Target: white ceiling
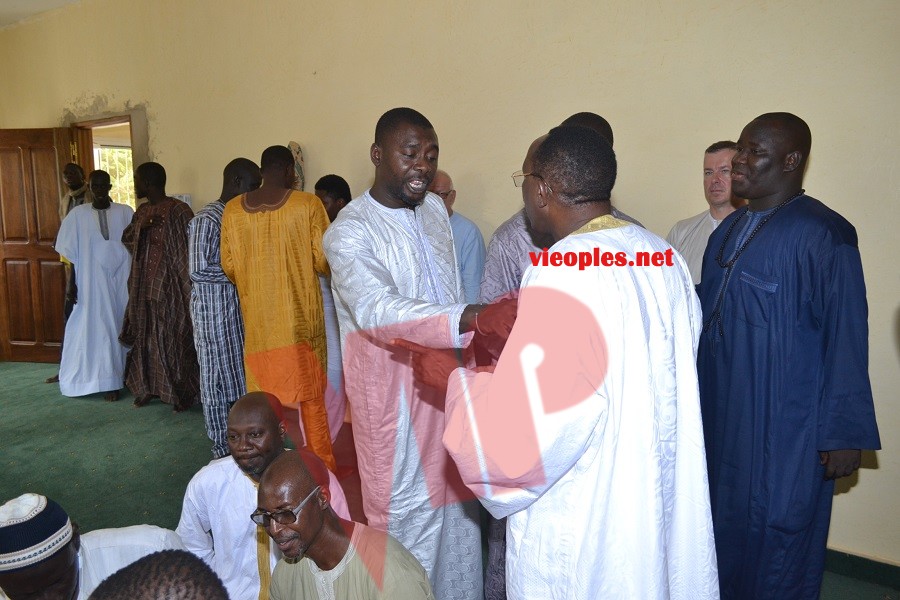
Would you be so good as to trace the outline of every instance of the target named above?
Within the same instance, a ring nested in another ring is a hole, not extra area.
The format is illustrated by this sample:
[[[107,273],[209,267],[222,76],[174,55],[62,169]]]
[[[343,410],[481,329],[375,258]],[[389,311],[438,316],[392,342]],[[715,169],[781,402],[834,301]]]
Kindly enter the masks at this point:
[[[0,28],[7,27],[32,16],[58,8],[75,2],[79,0],[0,0]]]

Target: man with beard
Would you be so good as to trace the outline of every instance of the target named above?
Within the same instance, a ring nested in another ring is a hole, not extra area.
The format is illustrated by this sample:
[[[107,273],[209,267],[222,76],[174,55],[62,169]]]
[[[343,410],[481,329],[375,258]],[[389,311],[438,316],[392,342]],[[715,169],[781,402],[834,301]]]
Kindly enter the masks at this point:
[[[204,560],[223,581],[232,600],[266,600],[272,570],[280,557],[280,552],[271,545],[264,530],[255,526],[248,517],[256,505],[256,491],[262,474],[275,459],[285,452],[284,444],[285,427],[277,412],[282,408],[277,398],[265,392],[253,392],[236,401],[229,414],[226,438],[231,455],[212,461],[192,478],[186,489],[181,518],[177,529],[186,549]],[[338,513],[344,518],[349,518],[346,500],[337,480],[313,453],[303,450],[290,453],[304,461]]]
[[[250,518],[267,532],[284,555],[275,568],[270,589],[270,600],[292,600],[296,598],[371,600],[434,600],[426,573],[413,555],[391,536],[379,530],[339,517],[331,507],[328,496],[309,473],[303,461],[293,453],[286,453],[274,460],[260,481],[257,508]]]
[[[843,217],[803,191],[804,171],[811,147],[811,132],[804,121],[791,113],[768,113],[755,118],[741,132],[731,170],[733,192],[750,203],[730,215],[709,237],[699,289],[704,321],[698,355],[698,371],[722,598],[818,599],[822,582],[835,479],[852,474],[860,465],[861,449],[881,448],[868,373],[867,301],[856,231]]]
[[[422,114],[409,108],[396,108],[385,113],[378,121],[369,156],[376,169],[374,185],[343,209],[324,237],[325,250],[332,269],[332,285],[343,342],[345,385],[351,407],[365,513],[370,525],[392,534],[417,557],[428,573],[437,598],[480,598],[482,581],[481,544],[476,505],[462,483],[439,439],[443,426],[443,394],[415,387],[407,353],[390,345],[395,338],[406,338],[430,347],[459,349],[468,345],[476,328],[483,334],[507,336],[513,319],[514,303],[490,306],[464,304],[447,210],[438,196],[427,191],[437,169],[439,149],[435,129]]]

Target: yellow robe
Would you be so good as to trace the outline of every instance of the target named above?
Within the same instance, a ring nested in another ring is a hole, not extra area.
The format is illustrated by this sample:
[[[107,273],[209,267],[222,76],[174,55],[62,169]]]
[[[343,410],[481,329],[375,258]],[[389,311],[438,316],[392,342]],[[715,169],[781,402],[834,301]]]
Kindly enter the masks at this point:
[[[324,403],[326,380],[326,341],[322,299],[317,274],[329,276],[330,272],[322,246],[322,235],[330,222],[321,202],[314,194],[292,191],[277,208],[247,209],[244,195],[227,202],[222,219],[221,244],[221,263],[224,272],[237,288],[245,325],[244,358],[248,391],[266,391],[278,397],[284,406],[300,410],[308,447],[333,470],[335,466]]]

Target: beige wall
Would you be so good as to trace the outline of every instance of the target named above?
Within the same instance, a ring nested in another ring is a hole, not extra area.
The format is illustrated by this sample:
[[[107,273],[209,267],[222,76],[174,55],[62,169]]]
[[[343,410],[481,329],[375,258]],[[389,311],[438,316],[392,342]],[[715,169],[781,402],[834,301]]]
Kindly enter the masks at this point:
[[[308,181],[332,171],[344,175],[358,194],[372,181],[368,150],[377,117],[388,108],[404,104],[419,109],[434,122],[441,144],[441,166],[452,174],[459,192],[456,206],[489,233],[522,203],[508,175],[518,168],[530,141],[575,111],[590,110],[605,115],[614,126],[620,170],[614,201],[662,236],[676,220],[702,211],[701,166],[703,148],[714,140],[737,137],[743,125],[759,113],[782,109],[802,115],[812,128],[815,143],[806,188],[856,225],[868,283],[872,380],[884,446],[874,468],[864,469],[851,490],[836,497],[830,547],[900,564],[900,458],[894,433],[900,426],[900,351],[900,234],[900,184],[895,159],[900,121],[900,4],[894,0],[847,2],[813,0],[795,2],[698,0],[675,2],[608,1],[538,2],[451,0],[430,3],[267,0],[265,13],[254,13],[248,1],[85,0],[0,32],[0,127],[46,127],[143,106],[148,117],[150,153],[169,170],[170,192],[192,193],[196,208],[217,197],[223,164],[239,154],[257,160],[263,147],[296,139],[306,151]]]

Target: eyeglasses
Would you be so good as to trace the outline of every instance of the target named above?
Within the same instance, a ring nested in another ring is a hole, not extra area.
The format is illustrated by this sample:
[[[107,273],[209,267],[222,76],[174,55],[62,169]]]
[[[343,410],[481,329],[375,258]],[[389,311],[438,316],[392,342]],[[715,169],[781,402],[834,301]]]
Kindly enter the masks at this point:
[[[448,198],[450,194],[454,192],[452,189],[447,191],[442,192],[436,191],[432,193],[436,194],[444,200]]]
[[[546,180],[539,174],[533,172],[525,173],[520,170],[512,174],[512,178],[515,186],[518,187],[522,187],[527,176],[532,176],[536,177],[540,179],[546,183]],[[547,187],[549,188],[549,184]]]
[[[282,525],[286,525],[294,523],[298,520],[300,513],[305,505],[321,490],[321,486],[317,486],[296,508],[289,510],[283,510],[272,512],[264,511],[259,509],[251,514],[250,517],[253,522],[264,527],[268,527],[272,520]]]

